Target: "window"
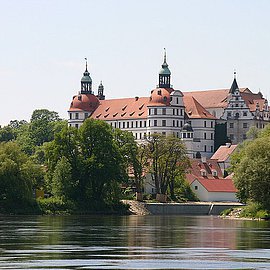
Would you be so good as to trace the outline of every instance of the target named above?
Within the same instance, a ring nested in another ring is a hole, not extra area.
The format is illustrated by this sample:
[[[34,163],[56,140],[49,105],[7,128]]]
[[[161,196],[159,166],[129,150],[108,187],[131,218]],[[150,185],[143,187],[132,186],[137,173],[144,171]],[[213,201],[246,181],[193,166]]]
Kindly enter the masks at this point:
[[[204,121],[204,127],[207,127],[207,123],[208,122]]]
[[[133,120],[131,123],[131,128],[133,128]]]
[[[157,126],[157,120],[154,120],[154,126]]]
[[[162,120],[162,126],[165,127],[166,125],[166,120]]]
[[[206,174],[206,170],[205,169],[201,169],[200,172],[201,172],[201,176],[205,176],[204,177],[208,174]]]
[[[149,128],[151,125],[150,124],[151,122],[150,119],[148,125],[149,123]]]
[[[85,119],[88,118],[88,113],[84,113],[84,117]]]
[[[138,133],[141,135],[139,136],[141,140],[142,138],[142,133]]]
[[[206,141],[207,136],[206,132],[205,134],[204,132],[204,138]]]
[[[118,125],[119,128],[121,128],[121,122],[119,122]]]
[[[234,105],[237,107],[239,107],[239,104],[237,103]]]
[[[246,140],[247,138],[246,134],[243,134],[243,140]]]
[[[78,128],[79,127],[78,124],[75,124],[75,127]]]
[[[179,98],[177,96],[176,101],[176,103],[179,104]]]
[[[129,128],[129,122],[127,122],[127,128]]]
[[[180,124],[182,128],[183,126],[183,121],[180,121]]]
[[[227,117],[231,117],[231,112],[228,112],[227,115]]]
[[[166,136],[166,132],[162,132],[162,135]]]
[[[211,121],[211,128],[213,128],[213,121]]]
[[[215,152],[213,150],[213,146],[211,146],[211,152]]]
[[[181,116],[183,116],[183,109],[181,109]]]
[[[207,152],[207,147],[208,146],[204,145],[204,152]]]
[[[125,122],[124,121],[122,127],[124,130],[125,126]]]
[[[243,128],[248,128],[248,124],[247,123],[243,123]]]
[[[138,121],[135,122],[136,128],[138,127]]]
[[[72,113],[69,114],[70,118],[71,120],[72,118]]]
[[[217,175],[217,171],[216,170],[212,170],[212,175],[216,177]]]
[[[175,109],[173,109],[173,115],[175,115]]]
[[[157,108],[154,108],[154,115],[157,115]]]
[[[211,135],[211,140],[213,140],[213,136],[214,137],[212,132]]]
[[[247,112],[245,112],[247,111],[243,112],[243,116],[247,116]]]
[[[175,127],[175,121],[174,119],[172,123],[173,127]]]
[[[229,128],[234,128],[234,123],[229,123]]]
[[[75,119],[79,119],[79,113],[75,113]]]
[[[144,127],[147,127],[147,121],[144,121]]]
[[[142,127],[142,121],[140,121],[140,127]]]
[[[162,108],[162,115],[166,115],[166,108]]]
[[[186,138],[186,133],[183,133],[183,138]]]
[[[190,138],[190,133],[187,133],[187,138]]]
[[[179,121],[177,119],[177,127],[179,127]]]
[[[194,189],[197,190],[198,190],[198,186],[194,186]]]
[[[114,123],[115,128],[117,128],[117,122]]]

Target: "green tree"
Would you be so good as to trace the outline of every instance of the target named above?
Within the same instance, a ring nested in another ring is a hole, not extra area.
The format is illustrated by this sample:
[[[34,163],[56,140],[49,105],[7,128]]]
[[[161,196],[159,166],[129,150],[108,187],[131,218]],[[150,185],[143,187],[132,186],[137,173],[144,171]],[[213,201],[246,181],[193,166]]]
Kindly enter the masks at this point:
[[[186,154],[186,149],[181,139],[177,138],[173,136],[164,136],[159,134],[155,134],[148,140],[147,149],[147,156],[150,163],[150,167],[149,167],[152,178],[155,184],[156,191],[157,193],[166,194],[169,188],[170,193],[172,198],[176,197],[175,196],[174,192],[175,190],[175,179],[180,176],[183,176],[186,171],[190,165],[189,160]]]
[[[72,169],[70,164],[67,158],[63,156],[57,163],[53,174],[52,183],[52,194],[56,196],[65,198],[66,199],[70,199],[70,195],[72,194],[72,190],[75,186],[72,186],[72,175],[71,171]]]
[[[244,144],[240,147],[239,151],[234,154],[233,155],[231,160],[232,168],[231,168],[234,173],[233,179],[236,187],[238,190],[238,197],[242,202],[246,202],[249,200],[259,203],[265,208],[270,209],[270,169],[269,165],[270,157],[270,137],[266,131],[266,135],[258,138],[248,143]]]
[[[140,193],[142,192],[143,182],[143,169],[146,165],[146,163],[147,159],[145,154],[146,150],[145,144],[140,144],[139,146],[136,142],[132,133],[127,131],[123,131],[119,129],[115,129],[113,133],[114,135],[114,139],[116,142],[121,154],[123,158],[124,164],[122,165],[126,168],[128,173],[132,173],[134,176],[135,183],[136,187],[136,191]]]
[[[0,201],[2,205],[9,209],[13,208],[13,210],[19,209],[32,202],[33,184],[40,176],[42,170],[40,167],[33,170],[35,166],[31,161],[27,155],[21,151],[20,147],[14,142],[8,142],[6,143],[1,143],[0,146]]]
[[[59,117],[57,112],[46,110],[48,109],[38,109],[40,110],[35,110],[32,114],[30,122],[30,137],[33,141],[34,145],[39,146],[46,142],[52,141],[54,137],[54,130],[55,122],[57,122],[61,120]]]

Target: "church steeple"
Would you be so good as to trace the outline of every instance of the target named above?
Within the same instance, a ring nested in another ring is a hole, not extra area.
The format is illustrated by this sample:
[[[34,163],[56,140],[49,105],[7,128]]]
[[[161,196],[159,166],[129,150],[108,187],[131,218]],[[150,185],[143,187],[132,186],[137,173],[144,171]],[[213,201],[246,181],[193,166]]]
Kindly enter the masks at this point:
[[[83,72],[83,76],[81,80],[81,94],[92,94],[92,80],[90,76],[90,73],[88,72],[87,59],[88,58],[85,58],[86,64],[86,68],[84,74]]]
[[[238,89],[239,91],[239,89],[236,79],[236,71],[234,71],[234,79],[229,92],[230,94],[234,94],[235,90]]]
[[[166,50],[164,47],[164,61],[162,65],[162,67],[159,73],[159,82],[158,87],[161,88],[169,88],[171,87],[170,83],[170,79],[171,73],[168,67],[168,65],[166,59]]]
[[[104,89],[104,87],[101,80],[99,87],[98,88],[98,96],[97,96],[99,100],[105,100]]]

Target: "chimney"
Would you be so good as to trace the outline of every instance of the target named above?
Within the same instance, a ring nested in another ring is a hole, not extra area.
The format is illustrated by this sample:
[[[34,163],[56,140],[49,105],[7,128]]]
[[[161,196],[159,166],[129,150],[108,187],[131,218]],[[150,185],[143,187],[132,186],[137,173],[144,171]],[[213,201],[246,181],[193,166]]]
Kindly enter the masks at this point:
[[[207,157],[203,156],[201,158],[202,163],[206,163],[206,158]]]
[[[226,143],[226,147],[229,148],[230,148],[231,144],[232,143]]]

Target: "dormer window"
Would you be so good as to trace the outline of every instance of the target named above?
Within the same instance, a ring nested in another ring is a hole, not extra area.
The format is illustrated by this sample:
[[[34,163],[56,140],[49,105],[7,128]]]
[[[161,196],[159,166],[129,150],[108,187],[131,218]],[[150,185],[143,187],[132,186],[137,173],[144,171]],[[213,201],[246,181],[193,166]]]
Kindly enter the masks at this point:
[[[161,95],[161,90],[158,90],[157,94],[160,95]]]
[[[200,170],[201,176],[206,177],[207,173],[206,175],[206,170],[204,169],[202,169]]]
[[[215,177],[217,177],[217,171],[216,170],[212,170],[212,175]]]

